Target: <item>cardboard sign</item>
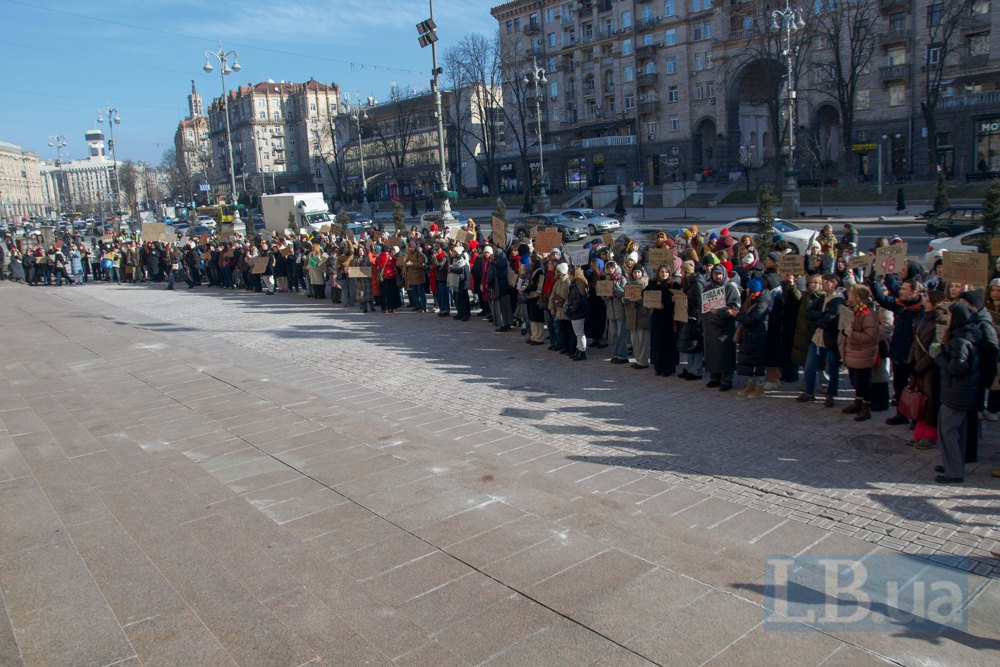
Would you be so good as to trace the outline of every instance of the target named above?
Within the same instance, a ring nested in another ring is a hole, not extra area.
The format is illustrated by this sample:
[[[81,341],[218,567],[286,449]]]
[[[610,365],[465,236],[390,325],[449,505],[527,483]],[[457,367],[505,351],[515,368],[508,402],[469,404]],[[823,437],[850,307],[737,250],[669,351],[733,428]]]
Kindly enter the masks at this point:
[[[372,278],[372,266],[349,266],[347,272],[349,278]]]
[[[784,254],[779,259],[777,267],[779,274],[783,275],[787,274],[800,275],[804,274],[804,256],[795,254]]]
[[[657,268],[661,266],[666,266],[673,274],[674,268],[674,250],[670,248],[659,248],[653,247],[648,250],[649,266]]]
[[[724,286],[712,289],[703,291],[702,314],[709,313],[721,308],[724,308],[726,304],[725,290]]]
[[[595,292],[598,297],[609,298],[613,296],[613,282],[609,280],[598,280],[595,285]]]
[[[202,245],[208,244],[210,237],[208,233],[201,233],[199,237],[199,243]]]
[[[673,317],[674,321],[683,322],[688,322],[688,300],[686,295],[681,290],[672,290],[674,302],[674,313]]]
[[[663,309],[662,291],[655,289],[643,292],[643,307],[654,309]]]
[[[840,306],[839,310],[838,331],[843,334],[849,337],[853,327],[854,317],[854,312],[850,307],[844,306]]]
[[[147,241],[164,241],[164,237],[166,233],[166,225],[163,223],[142,223],[141,231],[143,239]]]
[[[875,251],[875,275],[880,276],[901,272],[903,268],[903,265],[907,255],[907,243],[902,243],[880,248]]]
[[[991,239],[991,255],[995,257],[1000,255],[1000,237]]]
[[[554,248],[560,247],[562,243],[562,233],[557,230],[555,231],[539,231],[537,234],[537,239],[535,243],[535,249],[540,253],[548,253]]]
[[[848,269],[867,269],[871,264],[873,257],[872,255],[860,255],[858,256],[851,256],[848,261]]]
[[[941,275],[944,280],[951,282],[967,283],[977,286],[984,286],[988,285],[989,265],[989,256],[984,253],[956,252],[942,252],[942,260]]]
[[[506,238],[506,222],[494,215],[491,218],[491,233],[494,239],[498,241],[505,240]]]
[[[625,285],[624,292],[624,297],[632,301],[642,301],[643,288],[642,285],[636,284]]]
[[[282,247],[280,251],[282,256],[286,258],[292,254],[294,249],[290,247],[284,246],[286,247]]]
[[[612,246],[614,242],[613,235],[609,233],[605,233],[601,235],[604,245],[608,246]]]
[[[255,274],[263,274],[266,270],[268,266],[270,257],[268,256],[259,257],[253,258],[252,273]]]
[[[574,267],[584,267],[588,266],[590,257],[588,249],[569,250],[568,255]]]
[[[403,248],[405,245],[404,239],[398,236],[392,236],[388,238],[387,244],[390,248],[394,246],[396,247]]]

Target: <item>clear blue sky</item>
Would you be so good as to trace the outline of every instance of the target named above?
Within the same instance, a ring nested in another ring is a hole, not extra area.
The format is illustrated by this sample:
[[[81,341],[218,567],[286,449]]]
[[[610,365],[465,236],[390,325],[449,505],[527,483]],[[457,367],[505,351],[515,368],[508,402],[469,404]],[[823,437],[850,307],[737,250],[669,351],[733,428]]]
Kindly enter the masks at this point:
[[[226,49],[238,51],[242,70],[226,78],[230,85],[269,80],[337,82],[343,91],[385,99],[392,82],[402,87],[427,88],[431,67],[430,48],[420,49],[415,25],[429,16],[428,0],[120,0],[0,0],[6,86],[0,106],[0,138],[38,153],[44,159],[55,158],[54,149],[47,146],[49,136],[61,134],[69,141],[63,159],[85,156],[84,132],[95,126],[98,108],[116,107],[123,121],[115,130],[119,159],[144,160],[157,165],[164,150],[171,146],[176,123],[186,115],[190,82],[193,78],[206,104],[222,92],[217,68],[211,75],[202,71],[205,50],[218,50],[220,36]],[[488,10],[501,0],[434,0],[434,11],[440,38],[438,47],[452,45],[470,32],[492,33],[497,27]]]

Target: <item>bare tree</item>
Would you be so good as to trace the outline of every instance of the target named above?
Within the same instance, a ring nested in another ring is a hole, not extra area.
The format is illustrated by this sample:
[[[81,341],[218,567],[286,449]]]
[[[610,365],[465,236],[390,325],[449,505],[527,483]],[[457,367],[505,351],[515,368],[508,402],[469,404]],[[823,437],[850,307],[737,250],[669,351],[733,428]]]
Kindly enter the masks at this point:
[[[334,185],[333,199],[342,205],[346,200],[346,158],[350,142],[350,131],[346,121],[342,122],[341,127],[337,126],[338,117],[331,114],[328,118],[328,122],[319,128],[321,150],[318,154],[327,170]],[[346,131],[341,130],[346,127]]]
[[[823,42],[822,49],[814,53],[813,65],[822,82],[821,91],[836,102],[840,114],[842,146],[850,146],[854,140],[854,131],[856,114],[855,103],[859,85],[870,70],[877,34],[874,25],[879,16],[879,2],[875,0],[855,0],[835,3],[831,0],[819,0],[810,16],[810,20],[815,23],[816,36]],[[844,174],[854,174],[847,161],[851,153],[844,151],[842,168]],[[808,154],[818,146],[814,143],[806,148]]]
[[[140,187],[142,177],[139,167],[129,159],[119,165],[119,194],[122,199],[120,206],[127,206],[133,220],[137,220],[139,211]]]
[[[507,131],[505,137],[508,143],[513,143],[519,154],[525,181],[525,200],[523,208],[527,210],[533,207],[533,199],[532,195],[533,181],[530,169],[529,153],[533,122],[528,101],[529,92],[528,85],[524,80],[524,74],[530,60],[524,41],[519,37],[509,40],[500,40],[501,80],[503,96],[503,116]],[[539,136],[536,141],[541,142],[543,137]]]
[[[445,75],[454,92],[454,98],[448,108],[457,140],[462,150],[474,160],[481,158],[490,192],[499,193],[499,173],[497,167],[497,151],[503,137],[503,126],[498,122],[503,106],[503,69],[501,60],[499,31],[490,38],[473,32],[444,53]]]
[[[923,98],[919,104],[927,129],[928,168],[930,176],[936,172],[938,161],[937,128],[937,115],[947,90],[942,84],[947,69],[951,70],[962,61],[970,65],[977,59],[983,59],[984,65],[988,57],[988,50],[985,55],[976,52],[972,42],[967,43],[962,40],[962,31],[975,20],[972,14],[973,0],[939,0],[928,5],[926,14],[928,50],[924,57],[924,79]]]
[[[189,190],[187,181],[182,173],[181,166],[178,162],[175,148],[168,148],[163,152],[158,169],[166,176],[162,181],[165,188],[167,197],[175,200],[188,195]]]
[[[401,170],[408,166],[407,161],[411,151],[415,148],[415,136],[418,129],[425,121],[417,110],[409,94],[404,95],[395,87],[392,94],[392,110],[390,116],[367,124],[367,126],[380,143],[389,170]]]

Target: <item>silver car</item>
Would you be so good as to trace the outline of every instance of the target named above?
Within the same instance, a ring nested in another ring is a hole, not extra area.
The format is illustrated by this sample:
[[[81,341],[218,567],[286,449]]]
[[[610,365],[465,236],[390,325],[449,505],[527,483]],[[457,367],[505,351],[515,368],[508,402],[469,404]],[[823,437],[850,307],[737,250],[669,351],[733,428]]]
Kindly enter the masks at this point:
[[[580,209],[572,209],[561,212],[563,215],[570,219],[585,223],[590,234],[594,235],[605,232],[620,229],[621,225],[620,221],[614,218],[600,213],[593,209],[585,208]]]

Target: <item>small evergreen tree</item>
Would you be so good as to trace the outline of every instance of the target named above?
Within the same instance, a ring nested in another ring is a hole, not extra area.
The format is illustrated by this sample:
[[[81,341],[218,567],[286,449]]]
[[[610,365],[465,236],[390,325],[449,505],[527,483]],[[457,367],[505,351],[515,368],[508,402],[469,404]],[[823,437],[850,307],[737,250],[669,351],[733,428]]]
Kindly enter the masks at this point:
[[[288,226],[295,236],[298,236],[298,232],[297,217],[295,211],[289,211],[288,216]]]
[[[758,192],[758,200],[757,217],[762,226],[755,241],[755,245],[761,257],[767,256],[773,245],[773,238],[775,234],[774,221],[774,205],[779,201],[770,183],[765,183]]]
[[[994,180],[987,191],[984,201],[984,206],[982,226],[985,231],[985,238],[980,250],[987,253],[991,252],[992,243],[993,239],[1000,238],[1000,181]]]
[[[949,207],[950,203],[947,188],[947,182],[945,174],[943,172],[939,172],[937,176],[936,185],[936,192],[933,209],[936,213],[940,213]]]
[[[504,199],[501,197],[497,197],[496,203],[497,205],[496,209],[493,214],[498,218],[506,222],[507,220],[506,205]]]
[[[405,227],[405,214],[402,202],[398,200],[393,200],[392,205],[392,215],[395,226],[397,230],[404,229]]]
[[[342,231],[346,231],[347,226],[350,222],[350,219],[347,213],[346,208],[342,208],[335,217],[335,223],[339,225]]]
[[[615,213],[620,219],[624,219],[626,212],[624,197],[620,183],[617,187],[616,201],[615,206]]]

